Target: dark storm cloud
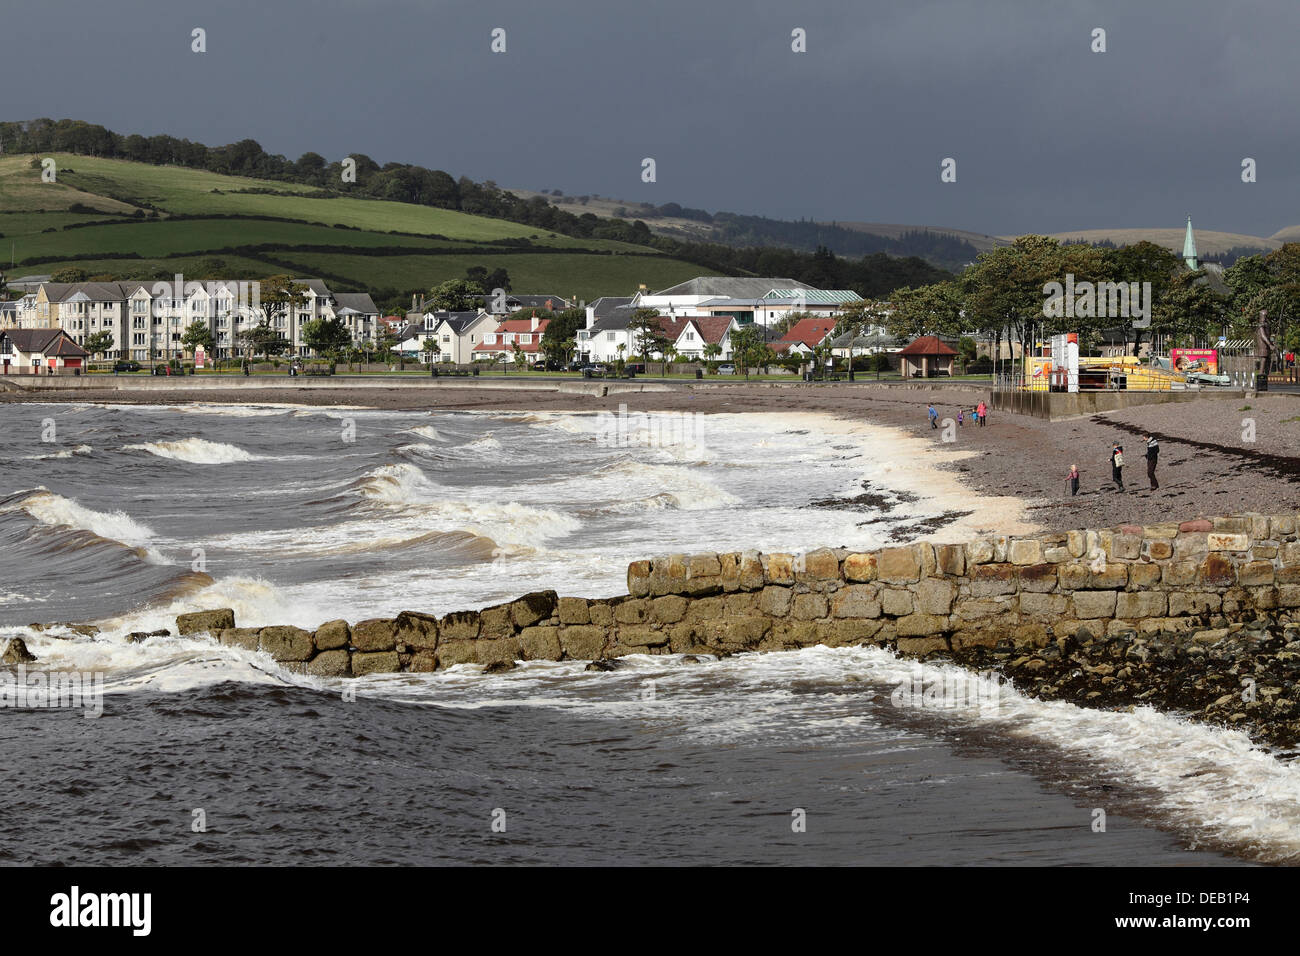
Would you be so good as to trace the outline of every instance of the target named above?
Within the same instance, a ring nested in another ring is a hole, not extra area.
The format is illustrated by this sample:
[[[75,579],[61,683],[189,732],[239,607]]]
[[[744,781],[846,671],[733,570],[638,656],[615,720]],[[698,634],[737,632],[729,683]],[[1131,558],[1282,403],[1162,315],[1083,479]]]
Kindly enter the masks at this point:
[[[1189,212],[1201,228],[1265,234],[1300,220],[1296,119],[1291,97],[1300,73],[1292,48],[1300,27],[1300,4],[1155,0],[1069,3],[987,0],[877,3],[668,0],[649,2],[434,2],[430,0],[136,0],[24,3],[10,14],[0,107],[3,118],[75,117],[125,132],[168,133],[216,145],[248,137],[293,158],[310,149],[332,158],[362,151],[379,161],[412,162],[520,188],[544,188],[778,216],[944,225],[997,233],[1127,226],[1178,226]],[[1240,183],[1240,163],[1247,155],[1259,161],[1258,183]],[[488,51],[493,27],[507,29],[508,53]],[[189,52],[193,27],[207,30],[208,53]],[[940,183],[942,158],[957,159],[957,183]],[[791,53],[790,31],[807,30],[808,53]],[[656,159],[658,182],[640,182],[641,159]],[[1089,51],[1094,27],[1107,29],[1107,53]]]

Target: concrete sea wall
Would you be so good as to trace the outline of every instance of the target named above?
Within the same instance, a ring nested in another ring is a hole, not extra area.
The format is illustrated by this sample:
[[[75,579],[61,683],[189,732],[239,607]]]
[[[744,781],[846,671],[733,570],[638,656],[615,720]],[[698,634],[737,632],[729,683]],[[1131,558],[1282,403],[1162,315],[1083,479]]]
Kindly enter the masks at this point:
[[[905,655],[958,657],[980,648],[1022,655],[1077,643],[1116,638],[1173,642],[1218,629],[1216,640],[1245,626],[1285,624],[1300,615],[1300,544],[1296,514],[1241,514],[1189,521],[1013,537],[991,536],[959,544],[920,543],[868,552],[821,549],[802,554],[716,553],[665,556],[633,562],[627,570],[628,594],[610,598],[561,597],[552,591],[536,592],[497,607],[433,616],[413,611],[361,622],[330,621],[311,632],[293,625],[239,628],[230,609],[195,612],[176,619],[180,634],[208,633],[223,644],[264,651],[291,669],[322,676],[357,676],[379,672],[432,671],[467,662],[505,669],[522,660],[602,660],[640,653],[727,654],[809,647],[880,644]]]
[[[989,404],[994,411],[1003,411],[1051,420],[1059,420],[1092,415],[1142,405],[1188,402],[1204,399],[1241,398],[1245,393],[1241,390],[1218,388],[1169,391],[1126,391],[1111,390],[1068,393],[1038,391],[996,390],[991,393]]]

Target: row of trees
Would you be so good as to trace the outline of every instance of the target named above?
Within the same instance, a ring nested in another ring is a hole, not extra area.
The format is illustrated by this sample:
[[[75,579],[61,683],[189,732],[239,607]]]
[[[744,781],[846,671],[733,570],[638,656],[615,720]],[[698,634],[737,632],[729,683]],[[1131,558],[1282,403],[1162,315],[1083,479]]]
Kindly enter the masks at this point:
[[[1260,309],[1267,309],[1275,343],[1294,349],[1300,332],[1291,319],[1300,314],[1300,244],[1288,244],[1273,252],[1240,259],[1221,275],[1228,292],[1215,291],[1204,269],[1192,271],[1171,251],[1147,241],[1114,249],[1063,243],[1048,237],[1031,235],[1018,238],[1012,245],[989,251],[954,279],[898,289],[886,299],[867,299],[849,308],[839,322],[834,334],[882,326],[898,338],[911,339],[925,334],[957,339],[963,332],[991,335],[996,356],[1004,339],[1028,348],[1036,334],[1080,333],[1084,350],[1102,331],[1120,331],[1126,350],[1136,355],[1144,338],[1158,334],[1176,344],[1194,346],[1225,334],[1232,338],[1252,337]],[[1064,282],[1068,273],[1076,283],[1150,283],[1150,325],[1140,322],[1132,303],[1128,316],[1107,315],[1104,308],[1089,309],[1096,315],[1045,315],[1046,285]]]

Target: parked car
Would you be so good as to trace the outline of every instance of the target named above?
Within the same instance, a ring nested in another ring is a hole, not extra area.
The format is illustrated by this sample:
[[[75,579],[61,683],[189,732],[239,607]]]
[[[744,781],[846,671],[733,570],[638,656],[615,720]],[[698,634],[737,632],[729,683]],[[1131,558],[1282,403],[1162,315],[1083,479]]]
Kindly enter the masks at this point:
[[[142,367],[138,362],[132,361],[118,361],[114,366],[114,372],[135,372],[140,371]]]
[[[589,371],[594,375],[607,375],[610,371],[609,366],[599,363],[584,365],[580,370],[585,373]]]
[[[625,363],[625,369],[630,372],[637,375],[642,375],[646,374],[646,364],[642,362],[636,362],[634,363]]]
[[[719,366],[717,372],[722,375],[732,375],[736,374],[736,367],[732,364],[729,363]]]

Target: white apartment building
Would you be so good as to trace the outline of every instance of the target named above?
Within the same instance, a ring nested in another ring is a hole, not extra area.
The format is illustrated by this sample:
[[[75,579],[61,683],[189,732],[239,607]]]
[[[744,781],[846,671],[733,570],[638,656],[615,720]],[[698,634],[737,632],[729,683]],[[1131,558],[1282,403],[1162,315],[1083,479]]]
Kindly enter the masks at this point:
[[[290,352],[305,357],[312,351],[302,341],[305,324],[318,319],[338,318],[350,331],[355,348],[376,344],[379,311],[367,293],[333,293],[318,279],[293,279],[304,288],[303,301],[290,310],[280,309],[268,315],[254,291],[254,281],[224,280],[183,281],[178,289],[175,281],[43,283],[17,300],[11,319],[8,312],[0,312],[0,321],[12,322],[15,328],[63,328],[79,345],[95,333],[108,332],[113,336],[113,347],[103,353],[107,359],[164,360],[185,355],[184,333],[195,320],[205,322],[212,333],[216,356],[229,356],[237,352],[239,334],[265,320],[289,342]]]

